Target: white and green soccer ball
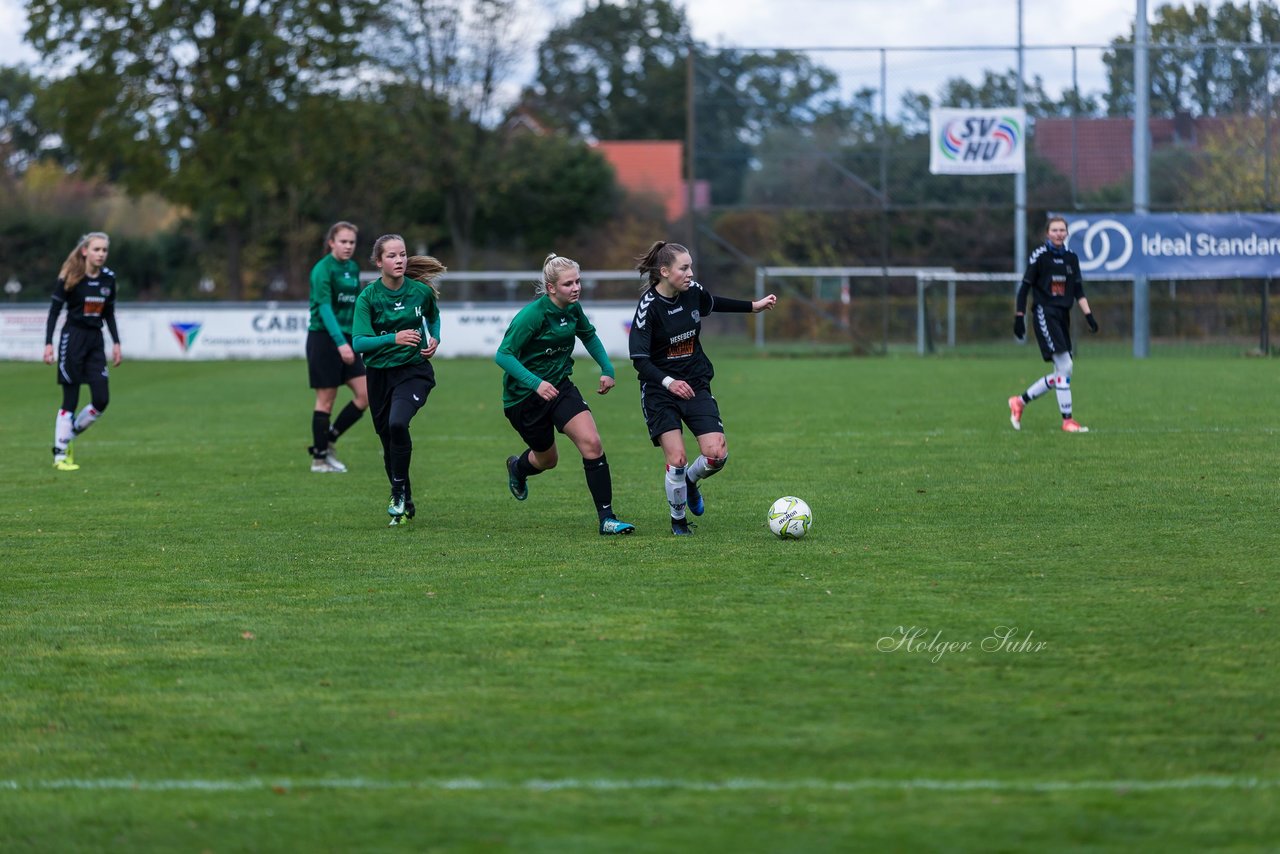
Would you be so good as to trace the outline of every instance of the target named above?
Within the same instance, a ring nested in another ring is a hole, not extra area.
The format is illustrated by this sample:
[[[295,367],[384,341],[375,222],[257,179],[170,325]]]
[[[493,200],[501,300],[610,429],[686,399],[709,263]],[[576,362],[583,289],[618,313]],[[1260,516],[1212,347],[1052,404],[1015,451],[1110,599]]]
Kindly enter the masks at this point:
[[[767,520],[770,530],[781,539],[799,539],[804,537],[812,527],[813,519],[812,511],[806,502],[796,496],[784,496],[773,503],[768,513]]]

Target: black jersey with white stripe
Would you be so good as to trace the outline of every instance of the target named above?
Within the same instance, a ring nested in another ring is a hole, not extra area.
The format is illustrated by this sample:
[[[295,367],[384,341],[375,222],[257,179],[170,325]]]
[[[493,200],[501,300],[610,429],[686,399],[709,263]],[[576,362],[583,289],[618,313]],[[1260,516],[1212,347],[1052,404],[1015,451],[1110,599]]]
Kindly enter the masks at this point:
[[[667,375],[687,382],[709,384],[715,372],[700,343],[701,317],[713,312],[748,313],[753,312],[753,302],[746,300],[713,296],[697,282],[692,282],[687,290],[667,299],[652,286],[641,295],[633,320],[629,337],[630,356],[642,383],[660,383]]]
[[[1017,312],[1025,312],[1028,291],[1034,293],[1034,304],[1047,307],[1070,309],[1075,302],[1084,297],[1084,291],[1078,256],[1068,249],[1056,250],[1047,242],[1033,250],[1017,294],[1016,307]]]
[[[714,368],[700,345],[701,318],[713,310],[716,299],[698,283],[694,281],[687,290],[669,298],[662,296],[655,287],[648,288],[641,296],[634,315],[629,336],[630,357],[642,382],[660,383],[667,375],[691,383],[697,381],[709,384],[714,375]]]
[[[51,344],[58,316],[65,307],[67,313],[66,327],[101,330],[105,323],[115,343],[120,343],[114,314],[116,298],[116,278],[110,268],[103,268],[96,276],[84,278],[69,291],[65,289],[65,281],[60,278],[54,288],[46,328],[46,344]]]

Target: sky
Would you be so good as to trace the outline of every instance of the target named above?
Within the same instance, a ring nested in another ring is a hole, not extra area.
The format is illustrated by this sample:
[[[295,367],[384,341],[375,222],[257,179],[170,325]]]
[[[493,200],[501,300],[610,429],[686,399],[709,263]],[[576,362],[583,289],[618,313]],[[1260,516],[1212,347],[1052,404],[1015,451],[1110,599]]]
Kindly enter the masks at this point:
[[[725,0],[684,0],[695,39],[713,46],[811,48],[890,48],[886,56],[890,93],[909,88],[934,94],[942,81],[954,75],[977,81],[982,69],[1005,70],[1015,67],[1016,58],[1012,50],[908,51],[904,48],[949,46],[1010,47],[1016,44],[1018,0]],[[1043,50],[1046,45],[1104,45],[1114,38],[1129,33],[1137,5],[1136,0],[1087,0],[1070,4],[1054,0],[1022,0],[1024,44],[1033,49],[1026,54],[1027,77],[1039,74],[1053,95],[1071,85],[1072,61],[1070,50]],[[867,84],[878,89],[880,54],[874,51],[818,51],[814,57],[841,73],[849,92]],[[26,25],[24,1],[0,0],[0,65],[34,61],[36,55],[21,41]],[[594,0],[528,0],[531,12],[527,35],[529,53],[552,25],[569,20]],[[1080,50],[1076,56],[1077,79],[1085,92],[1102,88],[1101,50]],[[1160,0],[1148,0],[1152,10]]]

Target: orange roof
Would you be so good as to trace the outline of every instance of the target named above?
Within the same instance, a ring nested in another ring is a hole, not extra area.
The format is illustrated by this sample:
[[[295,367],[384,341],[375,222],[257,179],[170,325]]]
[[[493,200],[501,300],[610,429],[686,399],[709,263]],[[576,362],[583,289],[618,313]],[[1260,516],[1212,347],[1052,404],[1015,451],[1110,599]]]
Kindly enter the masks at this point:
[[[1105,186],[1132,180],[1133,164],[1132,138],[1133,118],[1117,117],[1099,118],[1037,118],[1034,127],[1034,147],[1036,154],[1052,163],[1056,169],[1069,177],[1075,172],[1080,191],[1090,191]],[[1203,138],[1221,130],[1223,120],[1217,117],[1192,118],[1184,115],[1177,118],[1153,118],[1148,121],[1152,150],[1180,145],[1197,151]]]
[[[654,196],[662,202],[669,222],[675,222],[683,217],[688,207],[686,184],[683,178],[683,145],[681,141],[620,140],[596,142],[595,147],[614,169],[618,183],[631,193]]]

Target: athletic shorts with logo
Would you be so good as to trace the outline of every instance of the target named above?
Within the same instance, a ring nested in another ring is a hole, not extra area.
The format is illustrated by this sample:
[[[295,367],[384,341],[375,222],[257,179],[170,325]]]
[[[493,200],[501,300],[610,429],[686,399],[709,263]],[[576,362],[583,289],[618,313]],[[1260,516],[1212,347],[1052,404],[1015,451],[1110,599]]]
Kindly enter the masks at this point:
[[[432,365],[429,360],[396,367],[383,369],[371,368],[367,371],[368,394],[370,403],[369,410],[375,430],[380,436],[387,430],[393,403],[400,401],[407,403],[415,412],[424,405],[430,392],[436,384]]]
[[[1031,321],[1044,361],[1051,362],[1055,354],[1070,354],[1072,350],[1072,343],[1070,335],[1070,327],[1069,310],[1035,305],[1032,310]]]
[[[674,430],[680,430],[682,423],[687,425],[694,436],[724,432],[717,403],[708,385],[692,385],[696,395],[690,400],[679,398],[658,384],[641,383],[641,405],[650,437],[655,447],[660,444],[659,437],[664,433]]]
[[[63,327],[57,346],[57,382],[61,385],[76,386],[89,383],[100,378],[106,378],[108,374],[102,330],[75,326],[68,324]]]
[[[504,414],[531,450],[540,453],[550,449],[554,443],[554,431],[564,432],[564,427],[577,415],[590,410],[578,389],[568,377],[557,386],[558,396],[550,401],[546,401],[535,392],[512,406],[504,409]]]
[[[311,389],[338,388],[352,379],[366,375],[366,370],[362,356],[356,353],[354,363],[349,365],[343,362],[337,346],[327,331],[309,331],[306,341],[306,354]]]

